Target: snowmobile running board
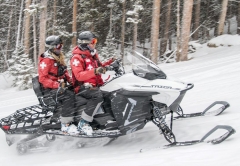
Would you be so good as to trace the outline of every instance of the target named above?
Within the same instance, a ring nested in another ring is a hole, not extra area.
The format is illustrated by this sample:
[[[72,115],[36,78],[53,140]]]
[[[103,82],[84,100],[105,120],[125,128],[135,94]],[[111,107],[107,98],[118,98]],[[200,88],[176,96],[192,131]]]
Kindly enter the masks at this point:
[[[89,138],[93,138],[108,137],[113,137],[111,138],[122,136],[121,132],[119,130],[109,131],[101,130],[103,131],[96,131],[92,133],[94,134],[90,135],[87,135],[82,132],[78,133],[70,133],[72,134],[65,133],[59,130],[48,130],[41,133],[44,134],[50,134],[62,136],[69,136],[76,137]]]
[[[215,144],[219,144],[221,143],[229,137],[236,132],[235,129],[230,126],[224,125],[218,125],[215,127],[202,137],[202,139],[198,140],[189,141],[181,142],[174,142],[170,144],[166,145],[162,147],[151,148],[145,149],[140,149],[140,153],[156,149],[164,149],[172,147],[187,146],[194,145],[199,143],[203,143],[206,138],[208,137],[217,130],[219,129],[223,129],[227,130],[227,132],[219,137],[208,141],[206,142],[208,143],[210,142],[215,145]]]
[[[215,102],[208,106],[204,111],[195,113],[187,114],[183,114],[183,111],[181,107],[179,106],[177,114],[180,116],[174,117],[174,120],[181,119],[196,117],[203,116],[208,116],[213,115],[211,116],[216,116],[220,115],[223,111],[229,107],[231,105],[228,102],[224,101],[215,101]],[[216,105],[218,104],[222,104],[223,106],[215,110],[212,111],[208,111]]]

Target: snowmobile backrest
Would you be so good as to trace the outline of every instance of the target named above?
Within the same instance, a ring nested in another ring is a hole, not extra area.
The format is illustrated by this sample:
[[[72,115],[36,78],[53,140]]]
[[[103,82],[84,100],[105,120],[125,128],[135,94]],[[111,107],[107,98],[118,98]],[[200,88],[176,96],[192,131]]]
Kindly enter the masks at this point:
[[[54,111],[56,108],[56,104],[55,100],[52,97],[48,95],[44,95],[43,87],[42,86],[40,82],[39,81],[39,76],[35,76],[37,77],[32,78],[33,89],[39,101],[39,102],[43,109],[45,109],[49,111]]]
[[[39,82],[39,76],[34,77],[32,79],[33,89],[37,97],[43,97],[42,87],[40,83]]]

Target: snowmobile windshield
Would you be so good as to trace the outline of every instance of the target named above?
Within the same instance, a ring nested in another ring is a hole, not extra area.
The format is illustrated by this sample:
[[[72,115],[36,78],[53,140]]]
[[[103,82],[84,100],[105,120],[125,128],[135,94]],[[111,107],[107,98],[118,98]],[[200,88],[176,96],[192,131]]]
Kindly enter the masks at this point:
[[[134,53],[136,54],[132,54],[132,69],[134,74],[138,76],[149,80],[162,79],[166,79],[166,74],[153,62],[139,53],[137,52]]]

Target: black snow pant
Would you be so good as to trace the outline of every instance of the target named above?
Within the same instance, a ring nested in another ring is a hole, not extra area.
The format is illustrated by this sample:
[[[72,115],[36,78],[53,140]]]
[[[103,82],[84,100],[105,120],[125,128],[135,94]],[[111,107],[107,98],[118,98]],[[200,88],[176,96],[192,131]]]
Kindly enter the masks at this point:
[[[58,89],[45,89],[44,91],[44,95],[50,95],[55,101],[57,98],[57,106],[56,110],[53,114],[52,120],[53,119],[58,119],[60,116],[60,121],[63,123],[69,123],[73,121],[73,119],[75,112],[75,96],[74,92],[67,89],[68,90],[62,91],[58,91]]]
[[[85,120],[89,122],[92,122],[94,116],[100,107],[103,101],[103,95],[99,88],[95,87],[93,88],[89,88],[81,90],[78,94],[75,95],[83,97],[87,99],[86,109],[83,111],[81,117]],[[77,97],[75,98],[77,99]],[[75,101],[77,102],[79,101]]]

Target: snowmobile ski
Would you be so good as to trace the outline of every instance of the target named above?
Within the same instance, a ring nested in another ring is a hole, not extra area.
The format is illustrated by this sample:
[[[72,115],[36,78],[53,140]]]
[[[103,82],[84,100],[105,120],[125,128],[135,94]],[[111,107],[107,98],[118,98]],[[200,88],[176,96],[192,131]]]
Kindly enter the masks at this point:
[[[141,154],[143,152],[144,152],[157,149],[164,149],[173,147],[186,146],[194,145],[199,143],[203,143],[206,139],[208,137],[217,130],[219,129],[223,129],[227,130],[227,132],[219,137],[211,140],[207,141],[207,143],[211,143],[210,142],[215,145],[215,144],[219,144],[226,140],[228,138],[233,134],[236,132],[235,129],[230,126],[224,125],[218,125],[216,126],[206,134],[199,140],[194,140],[190,141],[180,142],[175,141],[175,142],[169,144],[162,147],[158,147],[145,149],[140,149]]]
[[[180,116],[174,117],[174,120],[188,118],[203,116],[217,116],[219,115],[231,105],[228,102],[224,101],[215,101],[215,102],[208,106],[204,111],[195,113],[187,114],[183,114],[183,111],[181,107],[179,105],[179,107],[176,113]],[[212,110],[210,109],[214,107],[214,106],[219,105],[219,104],[223,105],[217,109]]]

